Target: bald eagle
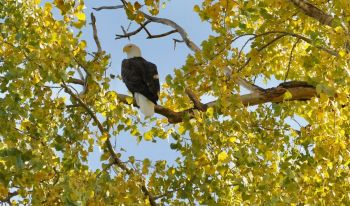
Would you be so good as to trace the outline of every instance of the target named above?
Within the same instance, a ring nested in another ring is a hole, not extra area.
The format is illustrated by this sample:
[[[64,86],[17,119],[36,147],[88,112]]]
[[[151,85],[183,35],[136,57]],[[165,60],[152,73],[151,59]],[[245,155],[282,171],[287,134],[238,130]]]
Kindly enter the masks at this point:
[[[123,52],[127,52],[127,59],[122,60],[122,64],[121,71],[122,79],[129,91],[132,93],[137,105],[139,106],[141,111],[146,117],[154,115],[154,107],[157,103],[159,96],[160,86],[158,73],[156,65],[152,63],[147,61],[141,56],[141,52],[140,48],[133,44],[128,44],[123,48]]]

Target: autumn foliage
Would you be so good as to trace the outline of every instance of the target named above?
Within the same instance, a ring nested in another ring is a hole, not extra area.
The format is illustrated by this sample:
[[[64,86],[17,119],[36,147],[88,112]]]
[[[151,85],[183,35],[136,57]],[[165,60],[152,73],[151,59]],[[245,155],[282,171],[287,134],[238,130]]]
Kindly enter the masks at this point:
[[[348,148],[350,141],[350,111],[349,107],[350,83],[350,2],[346,0],[328,1],[310,0],[205,0],[193,8],[203,21],[209,22],[214,34],[197,46],[182,27],[171,20],[157,16],[165,2],[159,0],[115,1],[118,12],[126,12],[128,18],[141,27],[135,32],[118,34],[117,38],[126,38],[144,29],[151,38],[159,38],[177,33],[181,38],[176,43],[183,43],[189,48],[187,61],[163,82],[161,96],[163,104],[156,107],[157,116],[145,120],[140,117],[131,96],[116,93],[110,85],[111,81],[121,81],[104,74],[111,59],[101,46],[94,16],[84,13],[84,0],[69,1],[59,0],[43,3],[39,0],[0,0],[0,201],[5,204],[22,205],[255,205],[350,205],[350,152]],[[111,145],[111,139],[117,137],[122,131],[136,137],[134,141],[172,138],[175,142],[167,149],[178,151],[179,155],[175,162],[138,160],[133,156],[125,157]],[[81,28],[88,26],[87,21],[92,23],[97,51],[87,51],[87,42],[81,40]],[[86,161],[96,145],[103,151],[100,159],[101,169],[92,170]],[[150,22],[163,25],[169,32],[155,37],[146,29]],[[277,81],[279,86],[263,89],[255,80],[268,82]],[[200,102],[204,94],[216,99],[211,102]],[[53,17],[53,8],[60,10],[59,18]],[[249,90],[248,94],[240,95],[243,87]],[[97,12],[104,12],[104,8],[96,8]],[[238,46],[239,41],[245,45]]]

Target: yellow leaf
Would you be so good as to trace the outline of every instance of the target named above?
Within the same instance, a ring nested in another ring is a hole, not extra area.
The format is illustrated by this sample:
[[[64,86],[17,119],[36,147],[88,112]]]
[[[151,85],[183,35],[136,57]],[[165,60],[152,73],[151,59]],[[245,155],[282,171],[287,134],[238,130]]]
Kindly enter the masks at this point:
[[[214,113],[214,111],[213,107],[209,107],[206,112],[207,116],[210,118],[212,118]]]
[[[231,137],[230,139],[229,137],[229,142],[234,143],[236,141],[236,137]]]
[[[76,16],[79,21],[85,21],[86,19],[85,13],[79,12],[80,13],[76,13]]]
[[[200,7],[197,5],[195,5],[193,9],[195,12],[199,12],[200,11]]]
[[[270,151],[266,151],[265,154],[266,160],[271,160],[273,156],[273,153]]]
[[[340,33],[342,31],[342,27],[341,26],[337,26],[334,30],[338,33]]]
[[[153,3],[153,1],[151,0],[145,0],[145,4],[148,6],[152,5]]]
[[[139,2],[135,2],[134,4],[134,8],[135,10],[139,10],[141,7],[140,3]]]
[[[283,100],[288,100],[292,98],[292,94],[287,90],[283,95]]]
[[[26,129],[30,127],[31,126],[31,122],[28,120],[23,120],[21,123],[21,129]]]
[[[83,40],[79,43],[79,47],[82,49],[85,49],[87,45],[86,41],[84,40]]]
[[[339,50],[339,54],[342,58],[343,57],[346,55],[346,51],[342,50],[340,52]]]
[[[79,29],[83,27],[85,25],[85,21],[79,21],[77,22],[73,22],[72,25],[77,28]]]
[[[138,23],[142,23],[144,20],[144,15],[142,13],[138,12],[135,17],[135,21]]]
[[[32,80],[33,85],[34,84],[37,84],[41,79],[39,74],[38,73],[34,73]]]
[[[186,128],[185,127],[181,125],[180,127],[179,125],[178,131],[180,135],[181,133],[181,135],[185,133],[186,132]]]
[[[132,104],[133,102],[133,98],[129,97],[126,97],[126,100],[128,104]]]
[[[106,133],[104,134],[100,137],[100,139],[103,143],[104,142],[108,139],[108,135]]]
[[[105,152],[101,155],[100,160],[103,161],[108,160],[110,158],[110,154],[107,152]]]
[[[144,139],[147,141],[151,141],[153,138],[153,132],[151,131],[149,131],[144,134]]]
[[[218,161],[221,162],[225,161],[228,157],[228,155],[225,151],[221,151],[223,152],[219,153],[218,157]]]
[[[48,2],[46,2],[44,8],[45,11],[47,12],[51,12],[52,8],[52,4]]]

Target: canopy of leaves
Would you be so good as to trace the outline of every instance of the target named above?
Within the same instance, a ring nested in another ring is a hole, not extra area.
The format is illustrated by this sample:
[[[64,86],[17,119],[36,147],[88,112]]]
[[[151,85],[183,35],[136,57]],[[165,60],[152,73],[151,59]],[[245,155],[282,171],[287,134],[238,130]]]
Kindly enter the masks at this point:
[[[0,202],[16,205],[181,205],[187,204],[200,205],[285,205],[350,205],[350,183],[349,176],[350,152],[348,147],[350,139],[350,111],[349,107],[350,83],[350,2],[346,0],[330,1],[312,0],[205,0],[194,8],[203,21],[209,22],[216,35],[211,36],[189,55],[182,68],[176,69],[173,76],[168,76],[163,86],[161,97],[164,105],[155,110],[162,115],[165,108],[174,112],[185,111],[176,125],[171,123],[169,116],[141,120],[136,109],[131,106],[133,98],[118,94],[110,86],[111,78],[104,75],[109,63],[109,55],[100,49],[91,55],[86,49],[87,43],[80,38],[80,30],[86,23],[83,0],[69,1],[58,0],[42,5],[39,0],[7,0],[0,3]],[[124,157],[111,146],[110,139],[122,132],[128,132],[139,139],[171,138],[175,140],[170,149],[178,151],[180,155],[174,164],[165,161],[135,160],[134,156]],[[314,89],[316,96],[293,100],[293,91],[282,90],[282,101],[268,95],[268,89],[262,92],[252,91],[261,103],[254,108],[248,107],[240,93],[238,77],[252,83],[257,77],[268,81],[272,78],[282,81],[301,81],[309,85],[303,89]],[[124,2],[123,7],[129,18],[141,24],[150,19],[144,12],[157,15],[163,3],[158,0]],[[102,169],[91,170],[86,160],[97,144],[102,150],[101,161]],[[195,96],[210,95],[218,100],[208,106],[192,109],[197,104]],[[286,120],[295,120],[296,116],[307,121],[307,126],[292,126]],[[250,46],[249,51],[237,47],[237,39],[245,39]],[[154,125],[145,132],[139,131],[140,127],[149,124]],[[53,8],[60,10],[60,15],[53,17]],[[186,88],[196,92],[190,96]],[[190,48],[195,47],[185,41]],[[123,163],[120,158],[128,160]]]

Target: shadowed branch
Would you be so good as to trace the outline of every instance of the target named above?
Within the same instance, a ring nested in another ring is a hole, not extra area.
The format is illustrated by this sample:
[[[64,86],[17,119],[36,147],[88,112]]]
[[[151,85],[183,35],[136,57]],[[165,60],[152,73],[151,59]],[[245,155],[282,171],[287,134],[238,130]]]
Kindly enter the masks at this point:
[[[288,0],[291,2],[297,7],[303,11],[306,15],[315,19],[321,23],[329,26],[332,26],[333,19],[334,19],[331,15],[327,14],[306,0]]]

